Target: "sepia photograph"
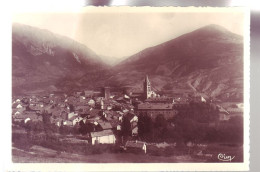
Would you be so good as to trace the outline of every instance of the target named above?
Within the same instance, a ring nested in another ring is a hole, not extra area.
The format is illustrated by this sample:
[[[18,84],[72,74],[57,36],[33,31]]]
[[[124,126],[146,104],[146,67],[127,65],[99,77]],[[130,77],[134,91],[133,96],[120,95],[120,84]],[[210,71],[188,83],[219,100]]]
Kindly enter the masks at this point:
[[[243,8],[237,8],[167,7],[90,7],[78,11],[46,12],[15,12],[12,17],[12,93],[11,154],[13,163],[137,163],[201,163],[242,164],[248,162],[248,150],[244,148],[248,145],[248,124],[244,121],[249,121],[247,91],[247,82],[249,82],[249,74],[245,73],[249,59],[248,52],[249,46],[248,41],[249,29],[247,11]]]

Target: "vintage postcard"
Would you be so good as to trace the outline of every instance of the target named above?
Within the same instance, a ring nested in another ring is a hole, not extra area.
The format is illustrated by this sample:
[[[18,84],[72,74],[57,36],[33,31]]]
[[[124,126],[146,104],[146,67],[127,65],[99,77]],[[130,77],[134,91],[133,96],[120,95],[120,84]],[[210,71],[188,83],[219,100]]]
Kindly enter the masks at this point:
[[[244,8],[235,7],[225,8],[195,7],[87,7],[77,10],[14,11],[12,19],[12,74],[11,135],[11,157],[8,170],[33,171],[178,171],[203,171],[208,170],[219,171],[240,171],[249,169],[249,11]]]

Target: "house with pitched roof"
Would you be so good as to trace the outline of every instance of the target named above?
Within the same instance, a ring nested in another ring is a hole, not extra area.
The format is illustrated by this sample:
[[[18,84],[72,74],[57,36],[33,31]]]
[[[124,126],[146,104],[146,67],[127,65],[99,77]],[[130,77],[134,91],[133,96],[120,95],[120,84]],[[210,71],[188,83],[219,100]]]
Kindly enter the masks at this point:
[[[22,108],[24,107],[20,104],[19,103],[16,107],[17,109]]]
[[[99,122],[99,125],[102,130],[111,130],[113,128],[109,122]]]
[[[90,99],[92,98],[86,100],[86,101],[89,106],[94,107],[95,107],[95,103],[94,99]]]
[[[92,132],[90,133],[91,141],[92,145],[99,144],[115,144],[116,139],[114,133],[113,134],[112,130],[102,130],[104,131]]]
[[[135,141],[127,141],[125,145],[125,149],[129,152],[140,153],[146,153],[147,151],[147,146],[145,142],[137,141],[137,140]]]
[[[64,120],[66,121],[63,121],[63,125],[69,126],[73,126],[73,122],[68,120]]]
[[[90,90],[85,90],[84,93],[85,97],[92,98],[94,94],[94,92]]]
[[[74,116],[69,119],[69,121],[71,121],[73,126],[77,124],[82,120],[83,120],[83,118],[77,115],[78,116]]]
[[[77,116],[78,116],[78,114],[73,112],[72,112],[68,114],[68,119],[70,120],[72,117]]]

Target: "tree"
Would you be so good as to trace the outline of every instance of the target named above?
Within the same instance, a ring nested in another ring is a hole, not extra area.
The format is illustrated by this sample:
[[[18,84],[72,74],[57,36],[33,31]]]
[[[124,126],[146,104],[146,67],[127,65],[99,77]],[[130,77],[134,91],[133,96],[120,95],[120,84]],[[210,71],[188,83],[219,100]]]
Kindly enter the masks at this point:
[[[195,137],[196,133],[195,135],[196,127],[196,125],[194,120],[187,118],[185,118],[183,119],[180,118],[176,120],[175,123],[176,126],[175,129],[177,135],[175,137],[185,142],[192,141],[194,141],[196,136]]]
[[[74,105],[70,104],[69,103],[70,112],[74,112],[75,110],[75,109]]]
[[[167,127],[168,123],[164,116],[161,114],[157,116],[154,123],[154,137],[162,140],[166,138],[167,138],[169,137],[165,134],[169,133],[166,131],[168,130]]]
[[[69,134],[69,130],[68,126],[62,124],[59,129],[60,134],[67,135],[65,134]]]
[[[167,122],[165,118],[162,114],[158,114],[160,115],[156,115],[158,116],[156,117],[154,127],[157,128],[163,128],[167,126]]]
[[[153,128],[153,123],[151,117],[149,115],[145,115],[144,118],[144,130],[145,134],[148,134],[152,132]]]
[[[91,123],[88,122],[84,125],[86,125],[86,132],[89,133],[94,131],[95,127],[95,125]]]
[[[84,122],[83,121],[82,119],[79,123],[79,132],[83,135],[87,134],[87,129],[85,128],[87,128]]]
[[[145,124],[144,119],[144,115],[142,114],[141,113],[138,117],[138,124],[137,122],[138,130],[138,136],[142,138],[143,137],[145,132],[144,131],[144,122]]]
[[[124,116],[123,119],[122,123],[122,127],[121,132],[122,136],[131,136],[132,133],[130,120],[129,120],[127,116]]]
[[[52,132],[51,129],[51,123],[50,118],[52,114],[49,114],[45,109],[42,114],[41,113],[43,120],[43,126],[46,136],[50,136]]]
[[[43,122],[39,121],[35,123],[35,126],[34,131],[39,132],[45,131],[44,130]]]
[[[24,126],[25,126],[25,130],[27,131],[27,138],[30,139],[32,135],[33,127],[33,123],[30,119],[28,122],[27,120],[27,124],[26,122]]]
[[[93,132],[95,127],[94,124],[88,123],[89,122],[85,123],[84,123],[82,119],[79,124],[79,126],[78,130],[80,134],[84,135],[88,133]]]
[[[146,140],[148,139],[149,140],[153,139],[153,122],[150,116],[146,114],[140,114],[138,118],[138,136],[143,139]]]
[[[75,135],[80,134],[79,129],[79,125],[75,125],[72,129],[73,134]]]

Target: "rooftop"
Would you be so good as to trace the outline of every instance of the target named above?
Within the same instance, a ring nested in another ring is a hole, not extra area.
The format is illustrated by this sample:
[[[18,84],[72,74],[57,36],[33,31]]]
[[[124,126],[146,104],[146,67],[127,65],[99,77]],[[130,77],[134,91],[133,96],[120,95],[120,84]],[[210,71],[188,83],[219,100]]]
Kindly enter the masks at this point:
[[[137,141],[127,141],[125,147],[138,148],[143,148],[143,147],[146,143],[145,142]]]
[[[112,131],[113,130],[102,130],[104,131],[95,132],[91,132],[90,134],[92,138],[95,137],[106,136],[110,135],[114,135]]]
[[[164,104],[157,104],[145,103],[141,103],[143,104],[139,104],[138,107],[139,110],[153,109],[166,110],[171,110],[173,108],[173,104],[168,104],[170,103]]]
[[[103,130],[110,129],[112,128],[111,124],[108,122],[100,122],[99,124]]]
[[[151,97],[153,98],[149,98],[144,101],[173,101],[173,98],[171,97]]]

